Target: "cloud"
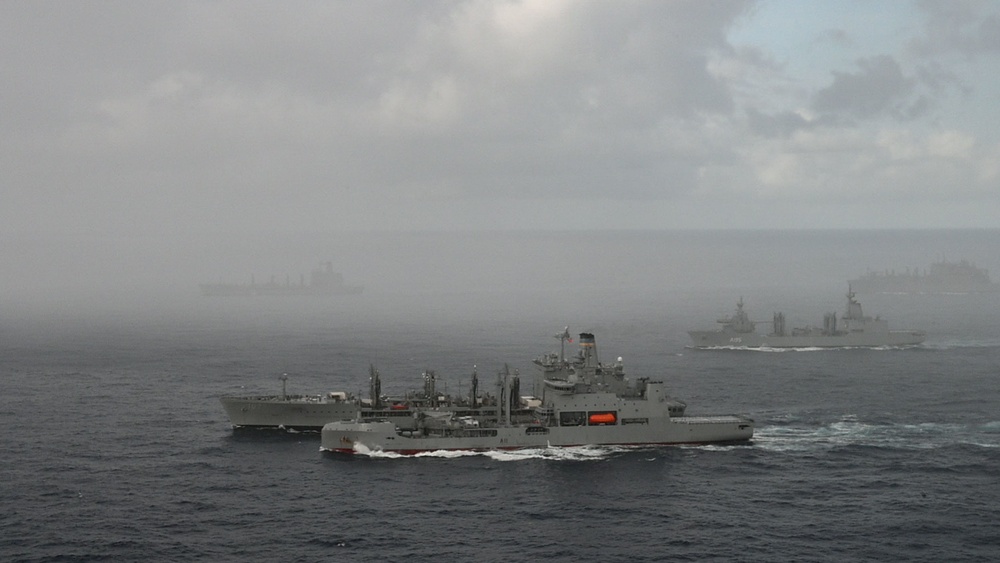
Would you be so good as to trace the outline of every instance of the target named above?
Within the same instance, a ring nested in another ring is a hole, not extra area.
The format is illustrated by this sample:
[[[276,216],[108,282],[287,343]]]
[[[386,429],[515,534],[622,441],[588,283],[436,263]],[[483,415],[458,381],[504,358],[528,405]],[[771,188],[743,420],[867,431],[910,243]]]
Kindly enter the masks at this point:
[[[916,80],[904,75],[900,66],[891,56],[883,55],[866,59],[857,60],[860,71],[853,73],[833,71],[833,82],[827,87],[817,92],[814,98],[813,107],[816,111],[829,116],[845,116],[851,118],[864,119],[885,115],[902,116],[916,87]]]
[[[987,203],[1000,196],[996,159],[1000,145],[983,145],[967,134],[957,131],[947,131],[926,135],[907,129],[884,128],[874,135],[844,127],[818,127],[809,131],[800,131],[786,138],[778,138],[748,146],[744,159],[751,165],[756,182],[751,184],[757,197],[777,203],[783,201],[806,201],[836,203],[867,202],[871,205],[904,204],[904,199],[921,199],[933,201],[968,199]]]
[[[918,4],[927,15],[927,22],[925,32],[911,41],[908,47],[911,52],[920,57],[937,57],[955,53],[970,57],[975,57],[982,54],[995,54],[1000,52],[1000,9],[996,3],[988,0],[955,0],[944,2],[929,0],[921,0]]]
[[[350,186],[370,192],[393,191],[401,200],[505,195],[531,197],[604,192],[614,183],[623,195],[648,193],[651,178],[665,172],[682,177],[692,175],[689,160],[700,143],[677,140],[675,131],[695,132],[706,115],[728,113],[733,108],[726,84],[705,69],[710,51],[726,48],[725,29],[743,8],[725,3],[599,4],[472,1],[459,3],[383,4],[403,11],[387,18],[367,3],[310,4],[307,10],[290,10],[267,3],[179,3],[164,19],[172,24],[120,44],[111,63],[91,56],[81,44],[76,74],[92,82],[71,97],[78,109],[57,119],[53,132],[36,142],[57,150],[56,166],[45,173],[20,177],[27,191],[72,178],[81,191],[97,183],[95,206],[121,208],[110,193],[118,189],[133,194],[168,190],[194,207],[212,207],[213,193],[229,192],[233,201],[260,201],[279,208],[276,192],[292,201],[332,202]],[[144,17],[124,4],[109,4],[100,15],[126,28]],[[57,80],[40,71],[24,76],[29,86],[40,78]],[[35,106],[26,112],[32,122],[48,111]],[[50,99],[52,107],[65,107],[69,101],[66,97]],[[100,86],[98,78],[116,73],[120,78]],[[93,13],[84,20],[107,29]],[[134,48],[135,62],[124,53]]]
[[[696,201],[716,205],[788,199],[821,205],[838,192],[877,199],[887,192],[934,195],[926,183],[969,186],[962,194],[975,198],[995,186],[995,137],[956,122],[946,103],[955,92],[991,87],[985,79],[932,56],[914,58],[903,48],[864,52],[863,33],[842,21],[828,21],[802,35],[810,53],[798,53],[761,41],[731,44],[734,27],[761,25],[756,4],[715,1],[649,2],[539,2],[470,0],[418,2],[155,2],[140,10],[127,1],[57,7],[42,3],[0,3],[0,75],[9,87],[0,103],[0,169],[5,190],[0,219],[4,229],[232,230],[291,225],[305,230],[477,226],[476,213],[500,223],[507,217],[572,206],[575,217],[599,217],[614,209],[620,225],[639,209],[644,226],[657,226],[658,211]],[[942,26],[973,36],[973,17],[939,9]],[[539,227],[575,227],[579,220],[561,213],[557,219],[536,219]],[[796,58],[818,52],[828,50],[806,77]]]
[[[774,115],[768,115],[760,112],[753,108],[747,108],[747,124],[752,134],[767,137],[786,137],[798,131],[812,127],[812,120],[808,119],[800,113],[792,111],[787,111]]]

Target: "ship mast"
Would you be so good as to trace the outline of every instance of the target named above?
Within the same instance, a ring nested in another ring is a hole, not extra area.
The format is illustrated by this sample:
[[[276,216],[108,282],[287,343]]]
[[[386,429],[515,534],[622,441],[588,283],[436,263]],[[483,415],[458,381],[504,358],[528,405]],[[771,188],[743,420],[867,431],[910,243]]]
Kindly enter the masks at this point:
[[[476,409],[478,406],[478,401],[477,397],[478,391],[478,380],[477,369],[474,364],[473,368],[471,388],[470,399],[470,404],[472,409]]]
[[[510,377],[509,365],[505,363],[504,370],[498,374],[498,406],[501,425],[506,426],[510,424],[510,418],[509,375]]]
[[[559,334],[555,335],[555,337],[560,339],[560,358],[559,356],[560,365],[564,364],[565,360],[565,355],[564,350],[565,344],[567,340],[572,342],[572,339],[567,326],[566,325],[563,332]]]
[[[369,392],[372,408],[376,409],[381,408],[381,388],[379,372],[374,368],[373,364],[370,364],[370,387]]]

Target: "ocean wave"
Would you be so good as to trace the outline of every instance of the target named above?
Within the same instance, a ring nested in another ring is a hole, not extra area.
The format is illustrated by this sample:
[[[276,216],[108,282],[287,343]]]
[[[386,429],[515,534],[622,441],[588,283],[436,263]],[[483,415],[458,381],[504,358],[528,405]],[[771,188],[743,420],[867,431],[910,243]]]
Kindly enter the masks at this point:
[[[904,345],[864,346],[845,346],[823,347],[775,347],[763,346],[759,347],[737,346],[706,346],[702,347],[688,346],[686,348],[699,350],[712,351],[730,351],[772,353],[809,352],[829,351],[852,350],[873,350],[878,351],[911,349],[923,347],[923,343],[918,345]]]
[[[502,462],[512,462],[532,460],[577,461],[601,461],[622,453],[649,450],[650,446],[579,446],[530,448],[511,450],[485,450],[481,451],[465,450],[439,450],[409,454],[373,449],[357,442],[354,446],[355,454],[378,459],[404,459],[425,458],[452,459],[468,457],[485,457]],[[718,446],[717,449],[725,449],[730,446]],[[714,446],[697,446],[701,448],[711,448]]]
[[[919,346],[927,350],[933,350],[937,351],[942,350],[967,349],[971,348],[976,349],[988,349],[1000,347],[1000,341],[996,340],[945,340],[934,342],[926,342]]]
[[[560,447],[538,448],[519,450],[507,450],[482,452],[486,456],[498,461],[523,461],[533,459],[539,459],[563,461],[598,461],[606,459],[614,455],[630,450],[632,448],[613,446],[577,446],[573,447]]]
[[[763,449],[788,452],[830,449],[847,446],[865,446],[920,450],[935,449],[959,444],[988,448],[1000,448],[1000,422],[994,421],[976,424],[942,423],[931,422],[914,424],[891,423],[887,424],[863,422],[853,415],[845,415],[840,420],[816,426],[784,425],[762,426],[756,430],[753,440],[754,445]]]

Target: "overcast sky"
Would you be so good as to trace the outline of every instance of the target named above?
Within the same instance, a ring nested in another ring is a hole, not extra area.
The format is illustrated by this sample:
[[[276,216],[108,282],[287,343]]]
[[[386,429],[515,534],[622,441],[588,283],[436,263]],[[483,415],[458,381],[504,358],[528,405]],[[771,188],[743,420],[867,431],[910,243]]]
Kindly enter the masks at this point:
[[[1000,3],[989,1],[539,1],[281,1],[10,1],[0,3],[0,233],[203,234],[276,231],[654,228],[873,228],[1000,227]]]

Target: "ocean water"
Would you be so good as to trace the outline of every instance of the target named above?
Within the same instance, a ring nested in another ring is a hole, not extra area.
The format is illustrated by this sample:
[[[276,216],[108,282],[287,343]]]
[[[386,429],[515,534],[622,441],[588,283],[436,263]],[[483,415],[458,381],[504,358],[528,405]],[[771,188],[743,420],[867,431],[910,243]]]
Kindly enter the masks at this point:
[[[39,284],[9,284],[0,319],[0,423],[4,429],[0,462],[0,560],[7,561],[666,561],[883,561],[996,561],[1000,551],[1000,295],[860,295],[867,314],[886,316],[892,328],[924,328],[929,339],[913,348],[767,351],[691,349],[685,330],[711,327],[743,297],[751,317],[766,321],[774,310],[785,310],[789,325],[819,324],[825,311],[842,310],[847,280],[870,268],[924,267],[939,256],[973,259],[996,272],[1000,231],[921,232],[617,233],[375,235],[359,243],[290,237],[271,244],[312,252],[331,247],[351,264],[366,293],[345,299],[215,299],[198,296],[196,285],[216,272],[144,277],[142,266],[110,257],[141,255],[135,248],[107,250],[97,241],[83,248],[95,262],[114,265],[116,276],[102,285],[92,272],[83,287]],[[756,437],[747,445],[657,448],[576,448],[495,453],[433,453],[412,457],[378,454],[349,456],[319,451],[319,434],[232,430],[218,401],[221,394],[278,392],[286,372],[289,392],[365,391],[369,364],[380,368],[384,392],[395,393],[418,387],[423,369],[435,369],[449,393],[465,390],[474,365],[482,378],[508,365],[531,377],[531,359],[559,347],[554,335],[568,325],[571,332],[594,331],[603,362],[622,357],[629,376],[663,378],[692,414],[745,413],[757,420]],[[213,263],[209,251],[192,257],[196,263]]]

